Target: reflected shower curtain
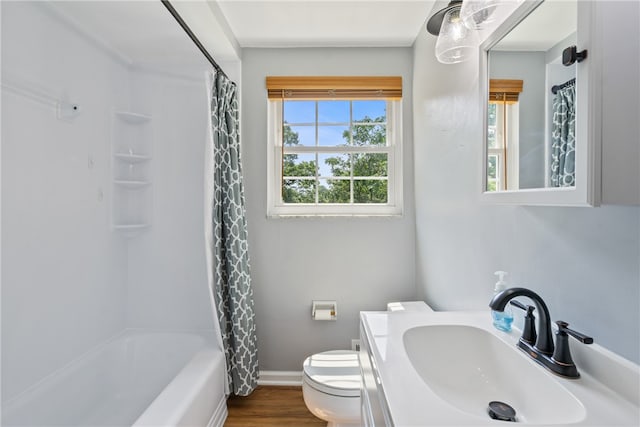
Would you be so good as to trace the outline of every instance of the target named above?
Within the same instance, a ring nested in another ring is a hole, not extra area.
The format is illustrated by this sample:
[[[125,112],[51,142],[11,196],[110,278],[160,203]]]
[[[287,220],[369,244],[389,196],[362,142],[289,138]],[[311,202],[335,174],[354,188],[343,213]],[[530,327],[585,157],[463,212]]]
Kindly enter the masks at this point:
[[[257,343],[253,296],[251,285],[247,236],[247,228],[240,156],[237,90],[236,85],[222,74],[217,72],[208,76],[210,100],[210,131],[206,157],[206,204],[207,214],[206,223],[207,258],[210,292],[218,319],[227,368],[227,391],[244,397],[249,394],[257,387],[258,373]]]
[[[567,86],[557,91],[553,103],[552,143],[551,150],[550,187],[564,187],[575,186],[575,81]]]

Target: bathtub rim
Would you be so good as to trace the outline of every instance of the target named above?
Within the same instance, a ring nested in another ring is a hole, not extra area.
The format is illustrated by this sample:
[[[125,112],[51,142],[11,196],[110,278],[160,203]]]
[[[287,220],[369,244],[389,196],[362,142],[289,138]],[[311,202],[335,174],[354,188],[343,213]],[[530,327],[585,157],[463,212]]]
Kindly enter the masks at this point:
[[[62,378],[72,372],[77,366],[89,361],[107,349],[111,345],[119,340],[124,340],[129,336],[157,334],[180,334],[195,335],[201,337],[203,340],[202,346],[195,352],[189,360],[193,359],[197,353],[207,348],[222,351],[216,347],[216,341],[214,335],[214,329],[207,329],[203,328],[195,329],[178,328],[174,329],[150,328],[124,328],[109,338],[97,344],[28,387],[16,395],[4,401],[0,402],[0,423],[5,424],[4,415],[19,407],[29,401],[38,390],[47,386],[58,378]],[[181,369],[175,374],[178,375]]]

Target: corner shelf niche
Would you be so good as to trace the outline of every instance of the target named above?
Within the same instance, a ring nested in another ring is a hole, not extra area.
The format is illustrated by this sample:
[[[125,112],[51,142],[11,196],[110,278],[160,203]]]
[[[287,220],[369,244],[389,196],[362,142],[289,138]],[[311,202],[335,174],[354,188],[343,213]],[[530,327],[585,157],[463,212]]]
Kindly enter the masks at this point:
[[[149,155],[132,154],[126,153],[114,153],[114,157],[118,160],[122,161],[122,162],[134,164],[146,162],[151,160],[151,156]]]
[[[122,180],[114,180],[113,183],[117,186],[127,189],[140,189],[148,186],[152,183],[148,181]]]
[[[112,152],[112,179],[113,187],[112,210],[112,219],[113,229],[128,238],[134,237],[151,226],[152,190],[151,170],[152,150],[152,129],[151,124],[152,116],[140,113],[127,111],[115,111],[113,115]]]
[[[122,120],[128,123],[135,124],[140,124],[145,123],[151,121],[152,117],[148,115],[134,112],[126,111],[115,111],[115,115]]]

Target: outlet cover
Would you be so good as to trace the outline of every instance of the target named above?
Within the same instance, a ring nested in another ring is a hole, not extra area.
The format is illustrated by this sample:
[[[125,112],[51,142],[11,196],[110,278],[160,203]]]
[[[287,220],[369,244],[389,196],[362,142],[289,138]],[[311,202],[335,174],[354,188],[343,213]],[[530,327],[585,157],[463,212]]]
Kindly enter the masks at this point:
[[[360,340],[358,339],[352,339],[351,342],[351,349],[354,351],[360,351]]]

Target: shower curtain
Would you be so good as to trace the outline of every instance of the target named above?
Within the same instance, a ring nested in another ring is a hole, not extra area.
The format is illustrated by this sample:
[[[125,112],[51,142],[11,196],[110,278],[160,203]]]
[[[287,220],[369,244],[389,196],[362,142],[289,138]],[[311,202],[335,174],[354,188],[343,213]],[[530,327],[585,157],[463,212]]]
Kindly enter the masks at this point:
[[[220,72],[208,73],[207,77],[210,111],[210,121],[205,170],[206,180],[205,227],[207,251],[207,260],[210,294],[220,330],[221,345],[226,357],[227,373],[226,391],[241,396],[249,395],[257,386],[258,374],[257,343],[253,296],[251,285],[244,198],[240,154],[237,91],[236,85]]]
[[[553,111],[550,180],[550,187],[566,187],[575,186],[575,82],[574,82],[557,91],[553,103]]]

